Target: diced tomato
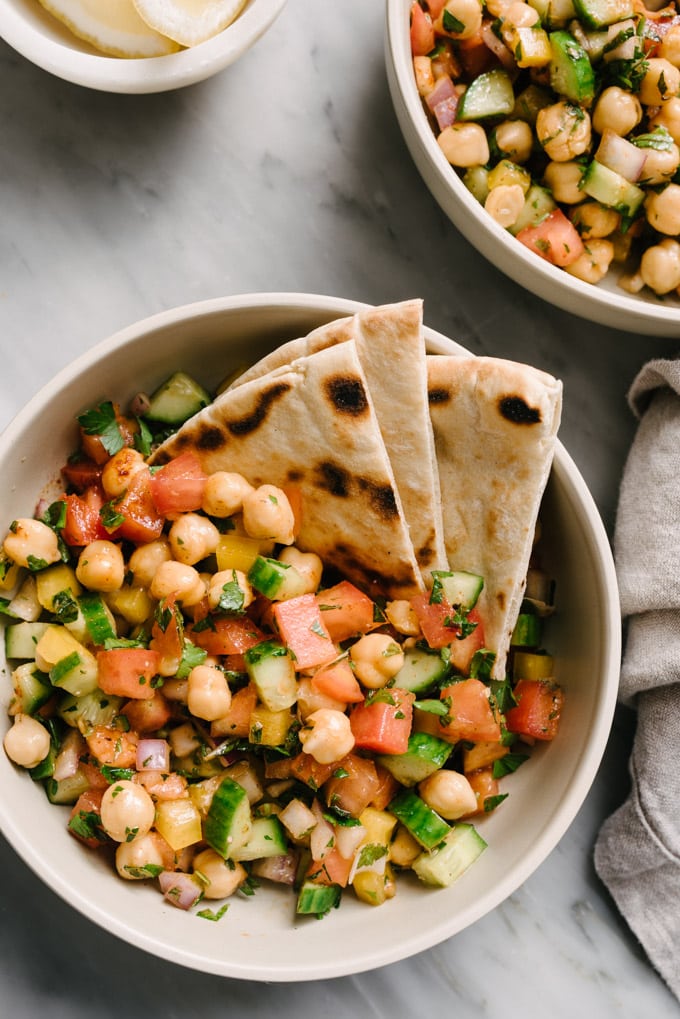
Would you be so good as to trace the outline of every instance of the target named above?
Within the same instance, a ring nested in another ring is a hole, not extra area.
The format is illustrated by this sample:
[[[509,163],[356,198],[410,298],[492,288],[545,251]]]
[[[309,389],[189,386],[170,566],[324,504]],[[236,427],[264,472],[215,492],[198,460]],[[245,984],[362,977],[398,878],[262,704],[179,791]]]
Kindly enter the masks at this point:
[[[453,665],[462,672],[466,672],[474,653],[484,646],[484,627],[478,611],[474,607],[467,615],[468,622],[475,624],[475,629],[465,638],[459,639],[461,628],[459,624],[448,625],[456,610],[444,599],[440,602],[430,603],[430,594],[424,593],[412,597],[411,603],[426,641],[431,648],[437,649],[451,644],[451,660]]]
[[[165,726],[171,718],[172,712],[168,702],[159,691],[155,690],[151,698],[142,700],[131,700],[122,706],[121,712],[128,720],[132,730],[145,734],[157,731]]]
[[[478,679],[466,679],[443,688],[440,698],[446,703],[450,720],[444,725],[439,724],[438,733],[440,737],[452,743],[460,740],[498,742],[501,738],[501,726],[493,711],[489,698],[489,689]]]
[[[265,639],[264,633],[246,616],[227,616],[211,618],[209,627],[198,630],[194,627],[186,631],[193,643],[202,648],[212,655],[240,655]]]
[[[88,487],[100,485],[104,466],[86,458],[67,462],[62,468],[61,472],[65,482],[79,493],[83,493]]]
[[[97,765],[86,760],[81,760],[78,769],[86,778],[89,784],[89,791],[98,790],[105,790],[110,783],[104,776],[101,770]]]
[[[87,435],[81,427],[80,432],[80,447],[85,457],[101,465],[106,463],[112,454],[104,446],[99,435]],[[121,414],[118,404],[113,404],[116,422],[125,446],[133,446],[135,433],[139,430],[136,421]]]
[[[300,532],[303,516],[303,504],[301,488],[297,485],[287,485],[282,489],[288,500],[292,510],[294,519],[293,534],[296,539]]]
[[[140,471],[133,476],[126,491],[120,500],[116,500],[113,507],[116,514],[122,515],[125,519],[112,533],[112,537],[131,541],[137,544],[144,544],[159,538],[163,530],[164,519],[157,510],[152,496],[151,485],[151,475],[146,471]]]
[[[315,883],[324,885],[336,884],[346,888],[353,863],[353,859],[347,859],[341,856],[338,850],[334,848],[325,854],[322,861],[311,861],[306,877]]]
[[[153,501],[159,514],[166,516],[179,513],[195,511],[201,508],[207,477],[196,454],[189,451],[175,458],[155,473],[151,479],[151,485]]]
[[[151,699],[155,692],[151,682],[158,672],[161,656],[156,650],[142,648],[116,648],[97,652],[98,678],[98,685],[104,693],[136,700]]]
[[[427,6],[430,14],[433,21],[440,15],[446,3],[446,0],[427,0]]]
[[[499,785],[498,780],[493,777],[491,765],[466,774],[469,783],[477,798],[478,807],[464,816],[468,817],[484,813],[486,800],[499,795]]]
[[[400,789],[400,784],[396,778],[385,768],[376,763],[376,769],[380,784],[371,802],[370,806],[378,810],[385,810],[388,805]]]
[[[560,209],[554,209],[539,225],[526,227],[516,234],[516,239],[542,258],[559,267],[569,266],[578,259],[584,250],[584,244],[574,225]]]
[[[372,695],[364,704],[355,706],[350,715],[350,726],[355,739],[355,749],[369,750],[376,753],[393,754],[405,753],[408,748],[408,739],[411,732],[415,695],[411,692],[395,688],[386,688]]]
[[[238,738],[248,738],[250,731],[250,721],[252,712],[256,706],[258,698],[257,691],[254,685],[249,683],[233,694],[229,710],[225,716],[211,723],[211,736],[215,737],[224,736]],[[289,759],[284,757],[285,762],[289,764]]]
[[[411,50],[413,56],[425,56],[435,47],[435,34],[432,19],[415,0],[411,7],[410,18],[411,16],[410,32]]]
[[[159,603],[151,632],[150,648],[159,655],[159,665],[163,670],[163,674],[172,674],[179,665],[184,648],[183,625],[175,603],[175,596],[171,595]]]
[[[332,639],[338,643],[357,635],[364,634],[376,626],[374,615],[375,606],[372,600],[349,581],[342,581],[334,586],[319,592],[317,596],[323,622]]]
[[[479,650],[485,646],[485,634],[483,622],[476,609],[472,609],[468,616],[468,621],[476,623],[474,631],[466,637],[462,639],[455,638],[450,645],[450,662],[462,675],[468,675],[473,656]]]
[[[508,731],[542,740],[551,740],[557,735],[564,698],[560,687],[547,680],[532,680],[520,679],[514,688],[514,696],[518,703],[506,712],[506,724]]]
[[[316,691],[336,700],[346,703],[358,703],[364,700],[364,694],[346,658],[322,668],[314,674],[311,680],[311,685]]]
[[[327,805],[346,811],[352,816],[358,818],[368,805],[372,803],[381,785],[374,762],[352,753],[330,766],[332,774],[323,787]]]
[[[495,56],[488,47],[480,30],[477,34],[469,38],[460,40],[458,44],[458,53],[465,72],[470,79],[474,78],[488,70],[497,63]]]
[[[66,516],[65,525],[62,531],[62,537],[69,546],[83,547],[98,539],[109,538],[109,534],[105,529],[100,515],[100,511],[104,501],[101,490],[96,487],[89,487],[82,496],[76,495],[70,495],[63,497],[66,504]]]
[[[305,594],[275,604],[273,608],[274,619],[281,638],[293,654],[296,670],[300,671],[316,667],[330,661],[336,657],[337,651],[328,631],[321,619],[318,600],[313,594]]]
[[[81,819],[90,830],[100,830],[102,838],[90,837],[80,834],[69,825],[68,831],[76,838],[90,848],[98,848],[108,841],[101,824],[100,812],[104,789],[89,789],[79,796],[69,815],[69,821],[75,818]]]

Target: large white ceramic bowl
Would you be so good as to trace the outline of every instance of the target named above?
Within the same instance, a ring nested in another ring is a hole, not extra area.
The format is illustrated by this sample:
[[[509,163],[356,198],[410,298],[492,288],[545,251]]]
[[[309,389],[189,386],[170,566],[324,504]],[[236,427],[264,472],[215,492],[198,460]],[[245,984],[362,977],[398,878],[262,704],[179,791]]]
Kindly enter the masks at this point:
[[[50,806],[42,789],[0,752],[0,829],[17,852],[45,883],[92,921],[135,946],[187,967],[232,977],[266,981],[299,981],[350,974],[397,961],[441,942],[492,910],[526,880],[556,845],[578,811],[592,783],[608,737],[617,690],[620,643],[620,623],[615,575],[607,537],[595,506],[578,471],[560,443],[542,509],[545,564],[557,579],[558,613],[549,620],[546,642],[558,658],[558,679],[567,697],[560,732],[554,742],[537,748],[530,761],[503,782],[509,797],[500,809],[478,822],[489,848],[450,889],[430,890],[402,874],[396,897],[379,908],[367,907],[348,893],[340,908],[322,920],[296,917],[291,890],[263,885],[252,898],[235,896],[220,923],[209,923],[165,904],[157,889],[119,880],[99,857],[76,842],[66,831],[67,808]],[[4,521],[32,512],[38,492],[54,479],[75,441],[74,416],[101,399],[129,400],[140,388],[151,388],[175,369],[184,368],[212,388],[235,367],[254,360],[283,341],[304,334],[325,321],[356,312],[363,305],[330,297],[300,294],[257,294],[213,300],[169,311],[135,324],[89,350],[34,397],[0,438],[0,475],[3,480],[2,512]],[[431,353],[465,353],[456,343],[428,329],[425,336]],[[10,680],[1,658],[3,701],[9,698]],[[10,723],[0,709],[0,739]]]
[[[425,183],[440,206],[458,229],[490,262],[523,287],[552,304],[589,320],[632,332],[673,337],[680,337],[680,298],[673,296],[658,298],[648,290],[638,295],[630,295],[616,285],[613,271],[598,285],[586,284],[532,253],[492,219],[470,192],[442,153],[424,109],[415,84],[409,37],[409,12],[412,0],[387,0],[385,50],[388,82],[397,118],[410,153]]]
[[[247,0],[244,9],[233,23],[213,38],[198,45],[169,55],[151,58],[125,59],[103,55],[74,35],[35,0],[0,0],[0,36],[19,53],[43,69],[67,81],[101,91],[117,93],[152,93],[172,90],[198,82],[214,75],[234,62],[264,34],[284,7],[286,0]]]

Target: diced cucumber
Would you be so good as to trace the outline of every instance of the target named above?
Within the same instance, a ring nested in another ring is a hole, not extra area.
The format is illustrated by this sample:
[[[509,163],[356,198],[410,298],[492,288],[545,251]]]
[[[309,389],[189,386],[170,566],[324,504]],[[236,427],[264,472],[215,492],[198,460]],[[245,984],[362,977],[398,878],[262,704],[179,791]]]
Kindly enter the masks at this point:
[[[541,640],[541,617],[530,613],[520,613],[517,619],[510,642],[512,646],[529,647],[538,647]]]
[[[99,690],[81,696],[67,695],[62,698],[58,711],[59,717],[68,725],[87,735],[97,726],[110,726],[118,715],[124,702],[123,698],[106,694]]]
[[[160,386],[150,397],[150,405],[144,416],[151,421],[173,425],[181,424],[211,402],[211,398],[208,392],[197,382],[182,371],[175,373]]]
[[[249,840],[252,829],[252,819],[250,805],[245,789],[232,779],[226,777],[215,790],[204,825],[204,833],[206,841],[217,853],[226,859],[231,858],[233,853],[243,848]]]
[[[258,556],[248,572],[248,580],[255,589],[271,600],[285,600],[307,593],[307,582],[295,567],[275,559]]]
[[[282,855],[288,852],[288,846],[283,826],[276,816],[253,818],[251,832],[246,843],[240,848],[232,851],[231,858],[240,861],[249,861],[269,857]]]
[[[326,885],[318,884],[312,881],[304,881],[299,890],[296,909],[296,914],[323,916],[333,908],[338,907],[341,897],[341,889],[339,885],[335,884]]]
[[[44,622],[29,622],[23,621],[7,627],[5,633],[5,651],[7,659],[34,660],[36,646],[49,624]]]
[[[11,599],[8,606],[8,614],[22,620],[32,622],[38,620],[42,612],[42,607],[37,597],[37,591],[36,580],[34,574],[29,574],[22,582],[17,592]]]
[[[548,189],[532,183],[525,197],[524,206],[518,218],[509,230],[514,236],[526,227],[539,225],[557,206]]]
[[[54,804],[72,804],[76,802],[81,794],[87,791],[90,787],[89,778],[79,769],[75,774],[59,781],[49,778],[45,783],[46,794],[50,802]]]
[[[49,700],[54,692],[48,676],[37,668],[34,662],[26,662],[13,671],[12,679],[14,694],[13,707],[17,705],[22,713],[31,715]]]
[[[605,49],[609,41],[609,34],[607,30],[585,29],[578,20],[574,20],[568,26],[569,30],[572,34],[583,47],[592,63],[599,61],[602,57]]]
[[[549,66],[550,84],[557,94],[576,103],[588,103],[593,99],[595,91],[595,76],[587,53],[575,38],[567,31],[557,31],[550,34],[549,38],[552,56]]]
[[[420,854],[412,864],[412,868],[421,881],[429,885],[447,887],[457,880],[480,855],[488,845],[471,824],[465,823],[455,823],[439,846],[430,852]]]
[[[272,711],[281,711],[292,706],[297,701],[297,682],[293,659],[284,645],[276,641],[267,640],[246,651],[244,658],[247,672],[257,689],[259,698],[265,706]]]
[[[606,206],[610,207],[619,212],[626,218],[633,218],[645,199],[645,194],[643,190],[627,180],[621,175],[600,163],[596,160],[592,160],[585,172],[580,185],[581,189],[588,195]]]
[[[458,120],[463,121],[474,121],[509,115],[514,107],[515,100],[512,82],[508,74],[503,70],[495,69],[479,75],[469,86],[461,98],[458,108]]]
[[[467,169],[463,177],[463,182],[468,189],[480,204],[484,204],[489,192],[489,184],[488,182],[489,172],[484,166],[475,166]]]
[[[444,661],[440,653],[422,648],[415,647],[405,652],[403,665],[394,678],[394,684],[397,688],[406,690],[416,693],[422,693],[444,678],[449,668],[448,663]]]
[[[409,790],[404,790],[391,801],[387,809],[395,815],[417,841],[427,849],[432,849],[441,842],[450,831],[450,826],[417,795]]]
[[[46,724],[50,732],[50,747],[46,757],[29,771],[31,778],[35,781],[41,781],[50,778],[54,774],[55,765],[60,749],[60,738],[55,724],[53,720],[49,720]]]
[[[410,735],[406,752],[401,754],[380,755],[377,760],[385,768],[403,785],[407,787],[414,786],[443,767],[453,750],[452,744],[424,732],[415,732]]]
[[[634,15],[634,5],[632,0],[574,0],[574,5],[578,16],[583,23],[590,28],[596,29],[616,23]]]
[[[106,640],[113,639],[117,637],[113,615],[98,593],[92,592],[83,595],[77,600],[83,615],[88,633],[93,644],[102,646]]]
[[[535,124],[539,111],[551,104],[553,100],[549,92],[537,85],[532,83],[525,88],[516,98],[515,105],[512,115],[512,119],[520,119],[530,124]]]
[[[433,571],[432,575],[436,583],[440,583],[445,599],[453,606],[460,606],[463,610],[468,611],[473,608],[477,601],[484,584],[483,577],[467,571]]]

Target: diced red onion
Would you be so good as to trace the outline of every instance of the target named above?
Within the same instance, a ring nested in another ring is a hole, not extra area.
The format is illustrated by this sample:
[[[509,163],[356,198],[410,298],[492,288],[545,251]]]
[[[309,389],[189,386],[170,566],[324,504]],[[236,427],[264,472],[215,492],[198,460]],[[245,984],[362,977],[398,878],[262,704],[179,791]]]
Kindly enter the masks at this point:
[[[438,103],[433,112],[436,118],[440,132],[456,121],[459,98],[457,94]]]
[[[496,56],[506,69],[516,72],[517,68],[513,55],[503,41],[498,38],[493,30],[491,21],[482,23],[481,33],[482,39],[486,47]]]
[[[252,862],[251,871],[256,877],[287,885],[294,885],[299,862],[299,857],[297,853],[291,852],[287,854],[265,858]]]
[[[132,399],[130,406],[131,415],[142,416],[149,410],[150,404],[150,398],[146,393],[140,392]]]
[[[309,832],[317,822],[315,816],[309,808],[300,799],[292,799],[279,814],[279,819],[294,838],[299,839]]]
[[[312,811],[316,819],[316,824],[310,835],[310,849],[313,860],[320,861],[335,847],[335,834],[333,826],[324,818],[322,810],[316,799],[312,805]]]
[[[170,749],[167,741],[160,739],[141,739],[137,747],[136,758],[136,771],[149,771],[170,772]]]
[[[335,830],[336,840],[336,844],[339,854],[345,859],[351,859],[354,855],[359,845],[366,835],[366,830],[363,825],[345,826],[338,825]]]
[[[641,178],[646,158],[646,152],[608,128],[602,134],[600,144],[595,155],[596,160],[622,176],[627,180],[634,183]]]
[[[182,872],[164,871],[159,874],[159,884],[166,900],[178,908],[185,910],[189,909],[198,902],[202,894],[196,880],[190,875]]]
[[[34,516],[38,519],[42,519],[50,506],[50,502],[44,498],[40,498],[36,505]]]
[[[438,79],[433,89],[426,97],[426,102],[430,110],[434,112],[438,104],[457,95],[455,87],[451,78],[447,75]]]

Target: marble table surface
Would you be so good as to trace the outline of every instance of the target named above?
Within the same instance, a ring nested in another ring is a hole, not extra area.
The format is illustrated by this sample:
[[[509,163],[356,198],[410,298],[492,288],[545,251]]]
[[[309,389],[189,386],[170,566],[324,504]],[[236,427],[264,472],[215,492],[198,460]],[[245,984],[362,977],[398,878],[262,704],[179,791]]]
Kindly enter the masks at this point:
[[[387,90],[383,54],[383,12],[380,0],[291,0],[273,28],[237,64],[205,83],[170,94],[136,97],[90,92],[49,76],[0,43],[0,333],[4,362],[0,377],[0,426],[4,426],[38,388],[71,359],[122,326],[168,307],[216,296],[262,290],[326,293],[373,303],[422,296],[427,323],[477,352],[527,360],[565,380],[565,403],[561,437],[586,478],[611,534],[621,471],[635,427],[624,394],[639,367],[652,356],[675,356],[679,343],[613,331],[560,311],[525,293],[481,257],[453,228],[424,187],[401,138]],[[596,782],[573,824],[544,864],[507,901],[463,933],[415,958],[353,977],[288,985],[247,984],[180,969],[121,943],[62,903],[0,840],[0,1015],[14,1019],[107,1019],[115,1017],[250,1016],[406,1017],[421,1013],[472,1016],[608,1017],[677,1016],[678,1005],[649,963],[593,871],[592,848],[600,824],[628,793],[627,761],[634,727],[633,713],[620,708]]]

